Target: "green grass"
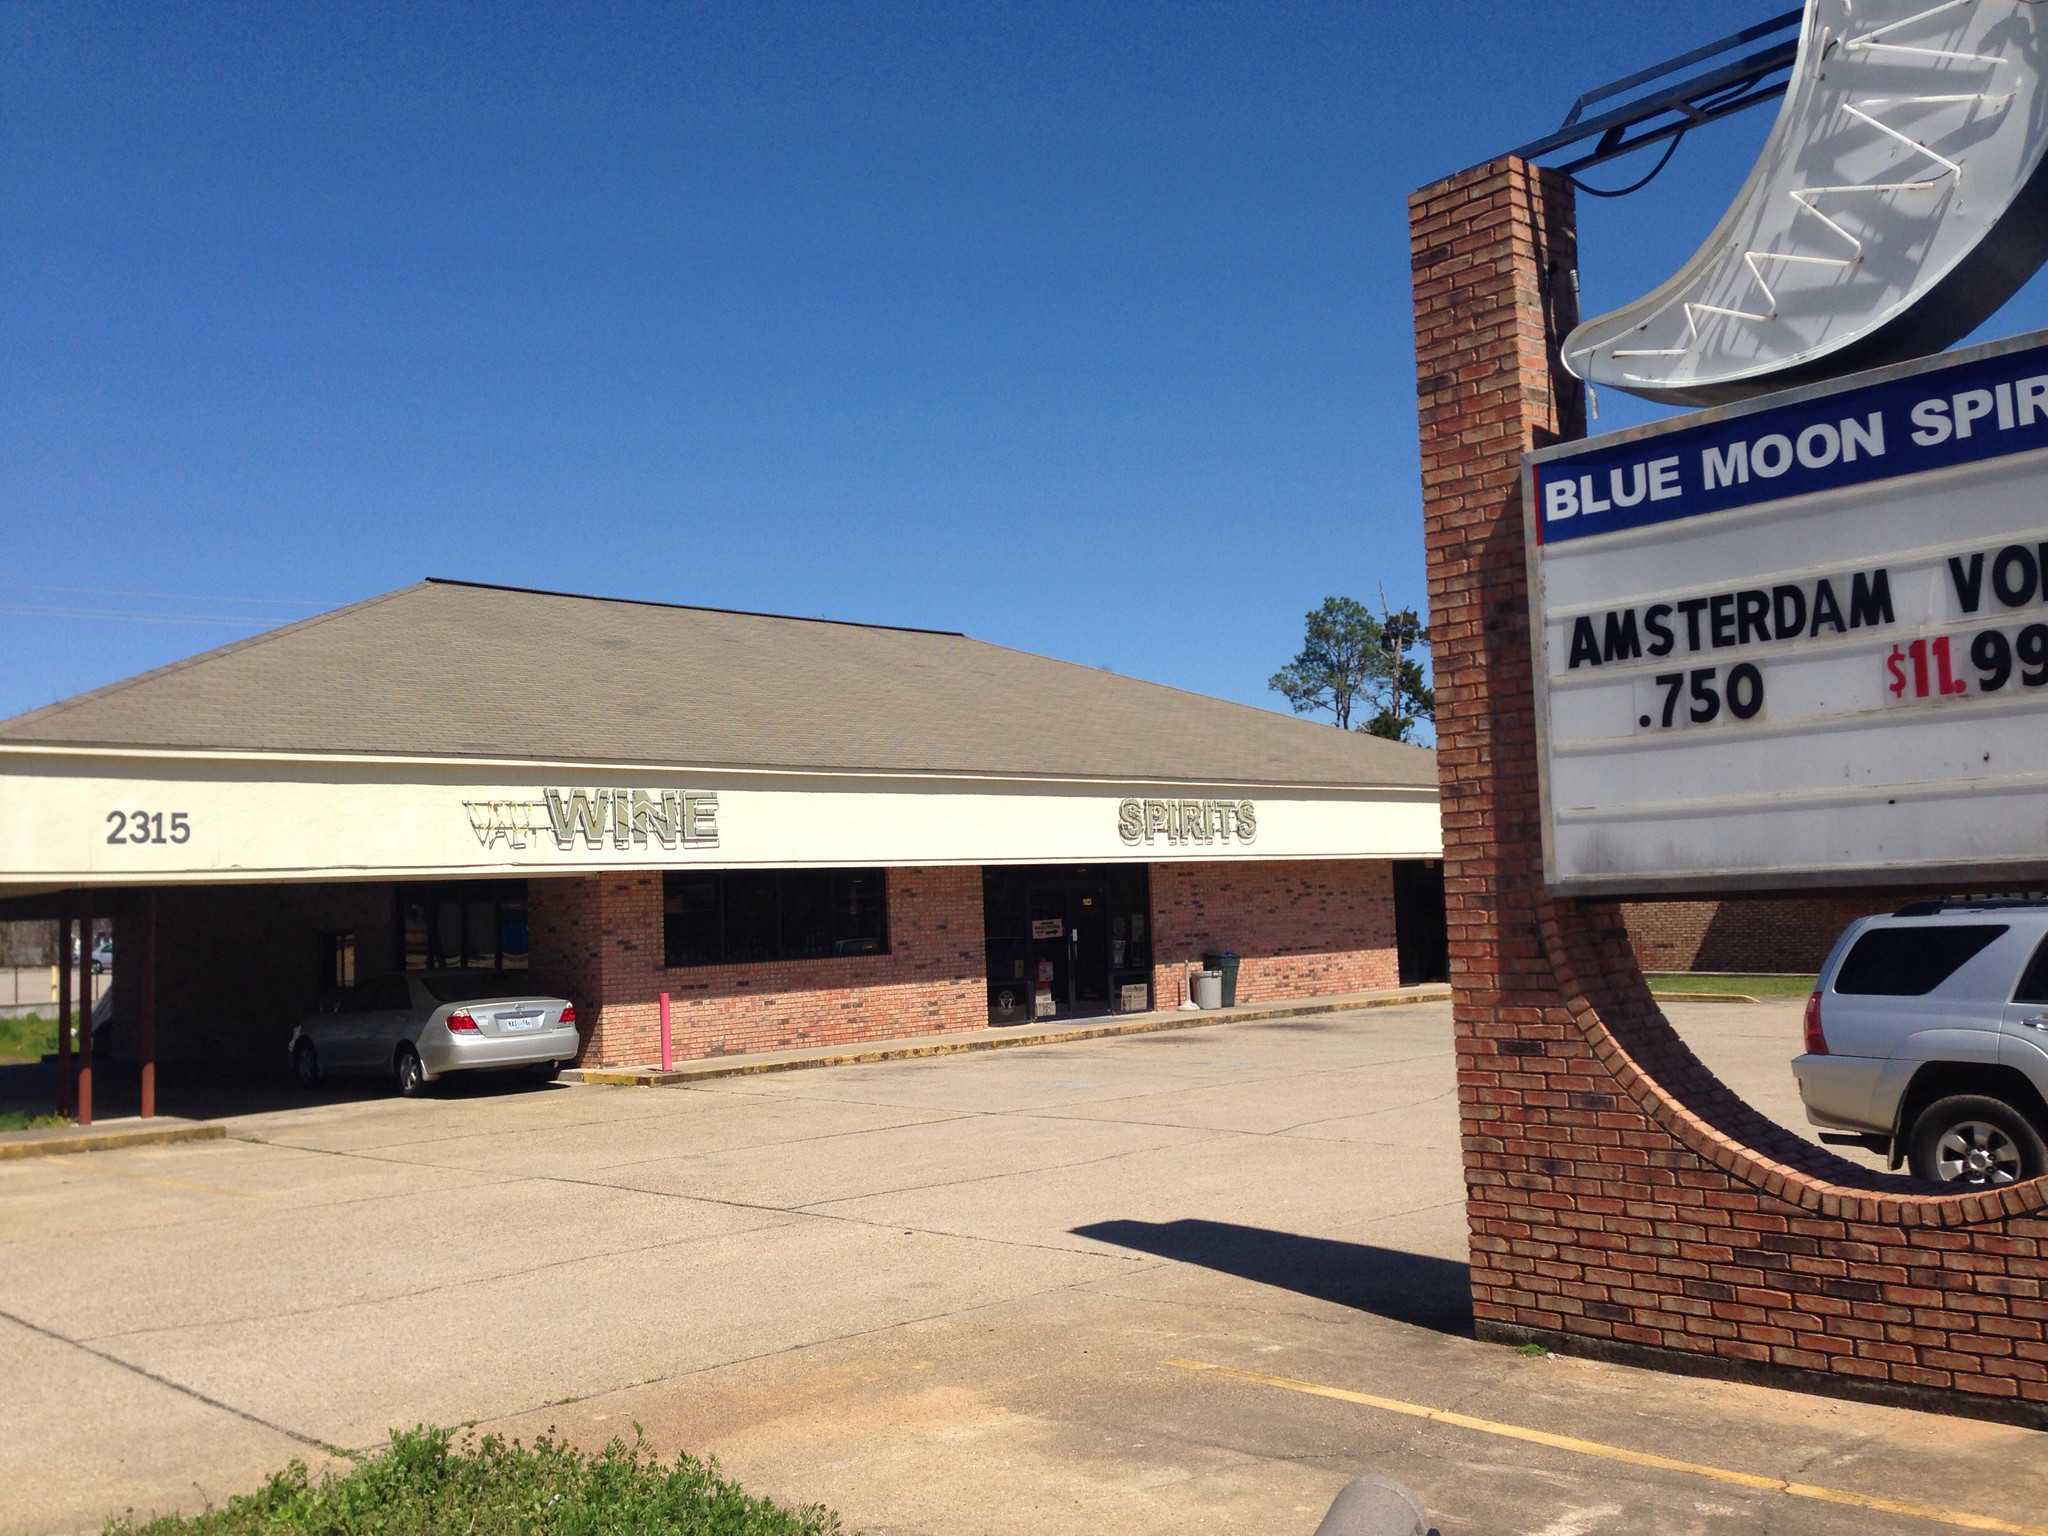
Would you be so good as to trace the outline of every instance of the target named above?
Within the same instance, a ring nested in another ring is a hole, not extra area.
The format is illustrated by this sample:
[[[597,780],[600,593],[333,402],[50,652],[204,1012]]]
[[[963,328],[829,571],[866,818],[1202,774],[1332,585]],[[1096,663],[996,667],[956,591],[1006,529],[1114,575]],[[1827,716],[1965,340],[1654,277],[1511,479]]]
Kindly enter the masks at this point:
[[[34,1114],[16,1111],[0,1112],[0,1132],[52,1128],[73,1125],[73,1121],[66,1117],[53,1114]]]
[[[791,1510],[749,1495],[719,1475],[717,1467],[686,1456],[662,1465],[639,1442],[629,1448],[617,1440],[592,1457],[544,1437],[528,1447],[493,1436],[455,1443],[452,1432],[423,1428],[394,1434],[388,1450],[359,1460],[351,1470],[312,1481],[304,1464],[295,1461],[258,1491],[196,1516],[108,1520],[104,1536],[642,1536],[835,1536],[843,1530],[835,1514],[816,1506]]]
[[[18,1057],[36,1059],[57,1050],[57,1029],[55,1019],[29,1015],[21,1017],[0,1017],[0,1057]]]
[[[1648,977],[1653,992],[1707,992],[1740,994],[1759,997],[1806,996],[1813,991],[1817,978],[1813,976],[1734,976],[1693,974],[1653,975]]]

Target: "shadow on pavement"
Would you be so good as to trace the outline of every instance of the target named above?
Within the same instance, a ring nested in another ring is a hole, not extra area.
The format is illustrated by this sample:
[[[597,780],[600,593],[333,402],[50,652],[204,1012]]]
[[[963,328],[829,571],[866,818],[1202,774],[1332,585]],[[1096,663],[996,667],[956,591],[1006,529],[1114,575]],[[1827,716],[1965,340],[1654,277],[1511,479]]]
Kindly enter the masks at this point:
[[[1071,1229],[1076,1235],[1246,1279],[1439,1332],[1470,1335],[1472,1328],[1469,1266],[1465,1263],[1367,1245],[1198,1219],[1160,1223],[1116,1219]]]

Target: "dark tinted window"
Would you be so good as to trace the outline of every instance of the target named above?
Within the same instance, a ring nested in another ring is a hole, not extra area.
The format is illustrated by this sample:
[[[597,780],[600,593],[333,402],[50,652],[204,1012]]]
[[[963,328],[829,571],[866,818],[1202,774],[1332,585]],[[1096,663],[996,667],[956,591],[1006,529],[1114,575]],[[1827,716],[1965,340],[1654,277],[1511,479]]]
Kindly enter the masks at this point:
[[[731,871],[715,874],[671,873],[664,876],[665,965],[672,968],[711,964],[737,964],[888,952],[884,870],[877,869]]]
[[[866,954],[887,952],[886,905],[883,870],[841,870],[832,872],[832,952],[836,954]]]
[[[721,953],[720,884],[715,876],[700,877],[665,876],[664,913],[666,964],[672,967],[718,963]]]
[[[2048,938],[2044,938],[2035,951],[2016,989],[2013,1001],[2021,1003],[2048,1003]]]
[[[528,917],[526,884],[523,880],[454,882],[399,888],[399,944],[406,970],[469,968],[494,971],[524,968],[528,963]]]
[[[1942,924],[1910,927],[1879,927],[1859,938],[1843,962],[1834,983],[1834,992],[1853,995],[1921,996],[1931,992],[1969,960],[2009,930],[2006,925],[1971,924]]]
[[[780,879],[781,901],[781,943],[787,953],[802,955],[818,955],[831,953],[832,933],[831,871],[786,872]]]
[[[778,871],[739,871],[722,876],[724,909],[725,959],[727,963],[763,962],[779,958],[777,903]]]
[[[404,978],[396,976],[381,978],[376,984],[375,998],[370,1007],[379,1011],[409,1010],[413,1005],[410,991]]]

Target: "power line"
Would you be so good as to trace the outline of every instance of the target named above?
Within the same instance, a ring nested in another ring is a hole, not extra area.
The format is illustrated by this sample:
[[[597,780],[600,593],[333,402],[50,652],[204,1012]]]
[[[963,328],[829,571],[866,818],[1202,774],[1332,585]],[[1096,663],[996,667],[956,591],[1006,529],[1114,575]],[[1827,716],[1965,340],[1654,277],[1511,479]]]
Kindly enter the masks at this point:
[[[301,600],[266,598],[252,598],[115,589],[97,589],[0,582],[0,590],[58,593],[80,595],[137,597],[199,602],[313,607],[326,606],[329,600]]]
[[[230,615],[194,615],[140,612],[121,610],[91,609],[0,604],[0,615],[31,617],[85,619],[130,622],[147,622],[195,625],[222,625],[259,628],[268,627],[279,621],[268,616]]]

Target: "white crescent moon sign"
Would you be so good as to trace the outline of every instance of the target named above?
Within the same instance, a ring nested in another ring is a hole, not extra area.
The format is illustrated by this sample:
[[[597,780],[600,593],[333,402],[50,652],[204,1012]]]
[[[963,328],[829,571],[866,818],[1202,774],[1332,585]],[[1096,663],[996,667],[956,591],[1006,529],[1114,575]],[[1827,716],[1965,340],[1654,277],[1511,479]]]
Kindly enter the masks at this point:
[[[2048,258],[2048,101],[2041,88],[2044,49],[2048,49],[2048,0],[1807,0],[1793,72],[1778,118],[1749,178],[1704,245],[1669,281],[1633,304],[1581,323],[1563,343],[1563,363],[1580,378],[1662,401],[1707,406],[1933,353],[1968,333],[2004,303]]]

